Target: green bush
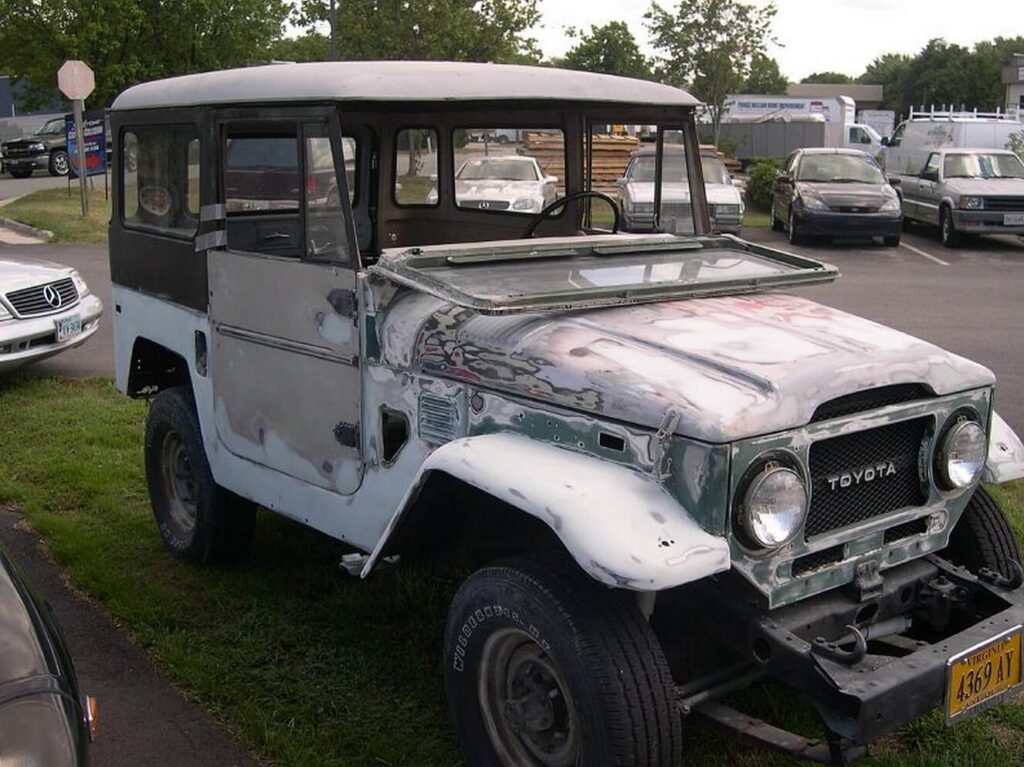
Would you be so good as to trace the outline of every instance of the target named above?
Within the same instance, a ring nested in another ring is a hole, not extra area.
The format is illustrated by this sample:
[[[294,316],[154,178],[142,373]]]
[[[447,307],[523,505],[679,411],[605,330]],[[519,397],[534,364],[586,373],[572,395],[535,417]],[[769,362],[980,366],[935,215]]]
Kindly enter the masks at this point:
[[[758,158],[749,172],[749,178],[746,188],[746,196],[749,203],[754,207],[767,211],[771,205],[772,186],[780,163],[774,158]]]

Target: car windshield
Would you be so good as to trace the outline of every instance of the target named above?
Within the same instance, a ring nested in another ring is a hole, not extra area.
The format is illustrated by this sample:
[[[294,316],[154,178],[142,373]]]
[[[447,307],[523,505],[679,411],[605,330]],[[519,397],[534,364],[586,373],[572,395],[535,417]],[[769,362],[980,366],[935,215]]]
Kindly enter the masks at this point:
[[[534,163],[530,160],[509,158],[500,159],[496,158],[473,159],[464,163],[456,175],[458,180],[496,180],[519,181],[536,181],[539,177]]]
[[[701,162],[705,184],[732,184],[731,178],[722,160],[717,157],[702,155]],[[634,182],[651,183],[655,182],[655,156],[651,155],[638,156],[629,174],[629,180]],[[684,157],[666,154],[663,166],[663,180],[684,181],[688,178]]]
[[[994,154],[946,154],[944,161],[944,178],[1024,178],[1024,166],[1015,154]]]
[[[65,121],[64,118],[57,118],[46,121],[37,131],[35,135],[50,135],[64,132]]]
[[[484,251],[476,244],[425,247],[391,252],[374,267],[419,284],[422,288],[466,306],[497,312],[568,306],[595,301],[618,304],[648,297],[660,299],[726,292],[749,292],[767,284],[833,280],[836,270],[813,260],[750,247],[744,250],[714,242],[704,245],[693,242],[685,244],[672,235],[639,236],[605,235],[583,244],[564,238],[525,242],[509,241],[490,243]]]
[[[840,154],[805,154],[800,162],[795,180],[804,182],[855,183],[884,183],[883,175],[875,163],[866,155]]]

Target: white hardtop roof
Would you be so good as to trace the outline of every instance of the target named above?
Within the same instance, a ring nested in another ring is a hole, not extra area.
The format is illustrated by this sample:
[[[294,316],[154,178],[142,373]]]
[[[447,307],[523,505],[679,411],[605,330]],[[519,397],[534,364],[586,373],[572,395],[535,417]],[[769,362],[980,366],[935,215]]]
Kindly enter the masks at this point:
[[[359,62],[279,64],[194,74],[145,83],[127,89],[114,100],[111,110],[147,109],[202,105],[327,101],[392,102],[469,101],[555,101],[600,102],[641,106],[688,107],[701,103],[686,91],[664,84],[616,76],[543,67],[455,62],[395,61]]]

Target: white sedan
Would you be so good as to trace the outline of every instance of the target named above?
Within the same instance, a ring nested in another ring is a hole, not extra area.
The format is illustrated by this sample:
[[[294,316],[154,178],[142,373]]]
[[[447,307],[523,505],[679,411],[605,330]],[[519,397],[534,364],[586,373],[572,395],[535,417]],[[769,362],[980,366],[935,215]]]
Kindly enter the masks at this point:
[[[0,373],[8,372],[30,362],[37,361],[82,344],[97,331],[103,308],[101,300],[90,293],[88,286],[77,271],[63,265],[27,259],[17,259],[0,256]]]
[[[455,175],[455,189],[456,203],[459,207],[493,211],[503,211],[532,214],[537,213],[556,199],[558,178],[545,175],[536,159],[530,156],[502,155],[468,159],[459,168]],[[427,202],[436,202],[437,191],[432,189]]]

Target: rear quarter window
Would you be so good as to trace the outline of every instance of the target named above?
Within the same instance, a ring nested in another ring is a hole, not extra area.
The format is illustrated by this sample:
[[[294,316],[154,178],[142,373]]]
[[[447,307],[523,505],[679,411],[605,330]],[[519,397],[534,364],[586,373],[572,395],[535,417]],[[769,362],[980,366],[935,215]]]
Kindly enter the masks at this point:
[[[175,237],[190,238],[197,229],[199,217],[199,179],[200,171],[199,142],[192,128],[159,127],[132,129],[123,134],[121,166],[122,182],[122,199],[121,220],[126,227],[145,229]]]

